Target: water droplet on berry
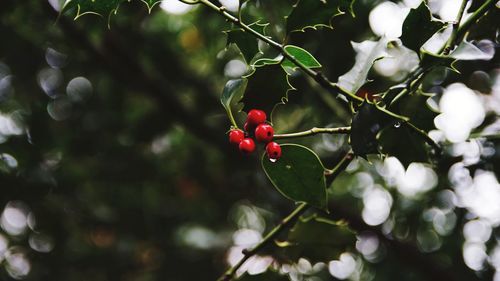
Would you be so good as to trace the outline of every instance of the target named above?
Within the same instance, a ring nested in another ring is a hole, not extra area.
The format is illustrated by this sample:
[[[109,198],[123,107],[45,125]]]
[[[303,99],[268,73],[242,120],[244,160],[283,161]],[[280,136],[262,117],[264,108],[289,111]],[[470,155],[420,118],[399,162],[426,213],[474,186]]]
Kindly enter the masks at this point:
[[[277,162],[278,159],[273,158],[269,158],[269,161],[273,163]]]
[[[397,128],[401,127],[401,123],[400,122],[396,122],[394,125],[395,128]]]

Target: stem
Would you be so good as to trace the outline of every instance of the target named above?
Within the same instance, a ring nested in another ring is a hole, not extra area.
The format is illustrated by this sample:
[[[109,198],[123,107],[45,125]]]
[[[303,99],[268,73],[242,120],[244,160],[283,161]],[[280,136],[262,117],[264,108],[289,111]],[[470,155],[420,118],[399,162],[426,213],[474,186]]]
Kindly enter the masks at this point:
[[[461,41],[471,26],[475,23],[490,9],[496,4],[497,0],[488,0],[476,10],[461,26],[454,27],[454,29],[449,40],[441,49],[438,53],[448,54],[453,47],[457,45],[457,42]],[[463,13],[462,7],[461,8],[460,13]],[[462,6],[465,4],[462,2]]]
[[[429,136],[425,131],[417,127],[411,123],[409,122],[407,122],[403,124],[418,134],[423,138],[425,142],[426,142],[435,149],[437,155],[440,155],[442,152],[441,146],[438,144],[431,138]]]
[[[341,160],[333,169],[329,170],[330,169],[325,169],[325,175],[330,177],[329,179],[330,183],[343,171],[344,171],[354,158],[354,153],[351,148],[345,155]]]
[[[301,137],[309,136],[319,134],[346,134],[350,133],[350,131],[351,127],[347,127],[327,128],[318,128],[314,127],[314,128],[304,131],[295,133],[283,134],[278,134],[274,135],[274,139],[283,139]]]
[[[319,83],[323,87],[333,93],[337,94],[339,93],[343,95],[348,99],[352,101],[360,103],[364,100],[360,97],[343,89],[336,84],[328,80],[328,78],[321,73],[313,70],[307,67],[299,61],[293,56],[286,52],[283,45],[260,33],[256,31],[241,21],[241,20],[227,12],[224,7],[220,7],[214,4],[207,0],[199,0],[199,2],[205,5],[224,16],[228,21],[230,21],[241,28],[245,31],[250,33],[259,39],[270,45],[272,47],[280,52],[285,58],[289,60],[293,63],[309,76]]]
[[[232,127],[236,128],[237,129],[239,128],[236,121],[235,120],[231,110],[227,109],[226,111],[232,125]]]
[[[392,107],[396,105],[401,98],[405,96],[414,92],[418,87],[425,76],[425,75],[429,72],[420,67],[412,74],[412,78],[409,81],[406,87],[390,102],[389,107]]]
[[[274,228],[267,234],[261,242],[251,249],[246,249],[242,251],[244,255],[235,265],[230,268],[217,280],[220,281],[228,281],[232,279],[236,272],[246,261],[269,243],[287,227],[292,224],[297,220],[299,216],[303,214],[310,206],[306,203],[301,203],[286,217]]]
[[[454,45],[454,43],[457,37],[457,33],[459,29],[460,23],[464,13],[466,5],[468,1],[469,0],[463,0],[458,13],[455,21],[453,24],[453,29],[451,34],[447,42],[442,48],[441,52],[446,55],[450,52]]]

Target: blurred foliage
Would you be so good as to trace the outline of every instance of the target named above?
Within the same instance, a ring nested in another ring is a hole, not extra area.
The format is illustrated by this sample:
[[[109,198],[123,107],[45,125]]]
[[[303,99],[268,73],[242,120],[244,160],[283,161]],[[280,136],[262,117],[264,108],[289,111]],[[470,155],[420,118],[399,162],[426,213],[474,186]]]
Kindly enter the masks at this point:
[[[323,89],[289,65],[289,60],[278,66],[277,52],[267,45],[250,38],[211,10],[199,5],[182,14],[166,13],[157,1],[68,1],[62,14],[56,11],[60,1],[4,0],[0,10],[0,180],[1,187],[0,252],[3,268],[0,273],[2,280],[216,280],[232,257],[271,229],[295,206],[272,187],[261,168],[259,155],[243,157],[227,143],[225,134],[231,125],[218,99],[227,81],[253,72],[247,64],[261,62],[247,83],[245,107],[260,107],[272,113],[274,130],[285,133],[306,130],[316,126],[351,126],[351,113],[356,109],[350,143],[362,156],[381,150],[397,157],[405,164],[375,155],[356,159],[328,188],[328,211],[310,210],[293,228],[276,239],[284,253],[262,252],[277,257],[274,261],[257,255],[241,280],[467,280],[492,280],[496,265],[492,262],[499,235],[496,221],[489,223],[490,236],[472,239],[465,228],[484,218],[457,198],[458,184],[488,171],[500,176],[496,110],[491,107],[484,121],[471,134],[492,134],[491,138],[465,140],[466,152],[459,153],[460,146],[443,140],[444,153],[438,159],[421,139],[398,129],[368,103],[355,109]],[[382,1],[330,1],[317,17],[304,18],[299,7],[323,6],[322,0],[310,6],[306,0],[251,1],[246,1],[241,17],[273,38],[290,46],[289,50],[331,79],[341,76],[353,92],[385,93],[405,79],[377,72],[371,67],[403,47],[375,36],[368,21],[371,10]],[[497,7],[476,25],[462,46],[472,58],[456,53],[444,58],[420,52],[421,64],[428,73],[421,89],[398,106],[397,113],[410,117],[427,132],[434,129],[435,112],[427,105],[440,99],[446,87],[459,81],[475,91],[485,105],[496,103],[493,84],[498,74],[498,11]],[[325,167],[334,167],[350,146],[346,136],[320,135],[293,141],[315,150]],[[420,25],[418,12],[427,16],[424,3],[411,11],[404,28],[423,36],[403,36],[415,52],[442,24]],[[490,257],[476,267],[463,257],[470,246],[484,247]],[[392,171],[429,180],[418,188],[399,184]],[[473,146],[482,151],[473,162],[468,158]],[[236,107],[231,96],[225,96],[226,111]],[[456,60],[460,74],[444,69]],[[388,206],[385,217],[379,218],[381,201]],[[102,16],[91,15],[73,18],[87,11],[98,11]],[[469,13],[485,2],[473,0]],[[241,124],[245,114],[234,113],[237,124]],[[378,147],[379,139],[389,139],[386,146]],[[492,211],[500,202],[490,201]],[[450,171],[460,171],[458,180]],[[353,137],[356,125],[360,138]],[[414,161],[431,162],[425,166]],[[472,234],[482,237],[478,230]]]

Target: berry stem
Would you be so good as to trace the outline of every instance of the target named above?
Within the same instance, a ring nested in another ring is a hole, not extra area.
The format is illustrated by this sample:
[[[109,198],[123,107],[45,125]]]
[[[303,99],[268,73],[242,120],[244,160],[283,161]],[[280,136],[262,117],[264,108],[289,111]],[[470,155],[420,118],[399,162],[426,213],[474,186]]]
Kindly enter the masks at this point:
[[[238,125],[237,124],[231,111],[231,110],[226,109],[227,114],[231,123],[231,126],[235,129],[239,129]]]
[[[274,135],[274,139],[286,139],[291,138],[304,137],[319,134],[349,134],[351,129],[351,127],[347,127],[327,128],[319,128],[315,127],[313,128],[305,131],[293,133],[285,134],[276,134]]]

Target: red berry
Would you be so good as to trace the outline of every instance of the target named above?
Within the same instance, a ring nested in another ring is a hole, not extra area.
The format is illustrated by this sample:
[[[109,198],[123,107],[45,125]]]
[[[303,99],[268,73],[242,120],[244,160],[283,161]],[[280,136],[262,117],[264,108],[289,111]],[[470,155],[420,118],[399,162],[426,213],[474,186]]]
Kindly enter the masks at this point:
[[[234,129],[229,132],[229,141],[230,143],[235,145],[239,145],[239,144],[244,138],[244,133],[242,130],[236,129]]]
[[[247,117],[247,123],[250,125],[255,127],[256,126],[266,121],[267,117],[265,111],[253,109],[249,111]]]
[[[239,150],[244,153],[247,154],[248,154],[252,153],[255,149],[255,144],[252,138],[244,138],[239,144]]]
[[[268,124],[264,123],[259,125],[258,125],[256,129],[255,130],[255,137],[257,141],[267,143],[271,141],[272,141],[274,134],[274,130],[272,126]]]
[[[282,152],[281,148],[279,144],[275,142],[271,142],[266,145],[266,152],[269,159],[274,160],[278,160],[281,156]]]

